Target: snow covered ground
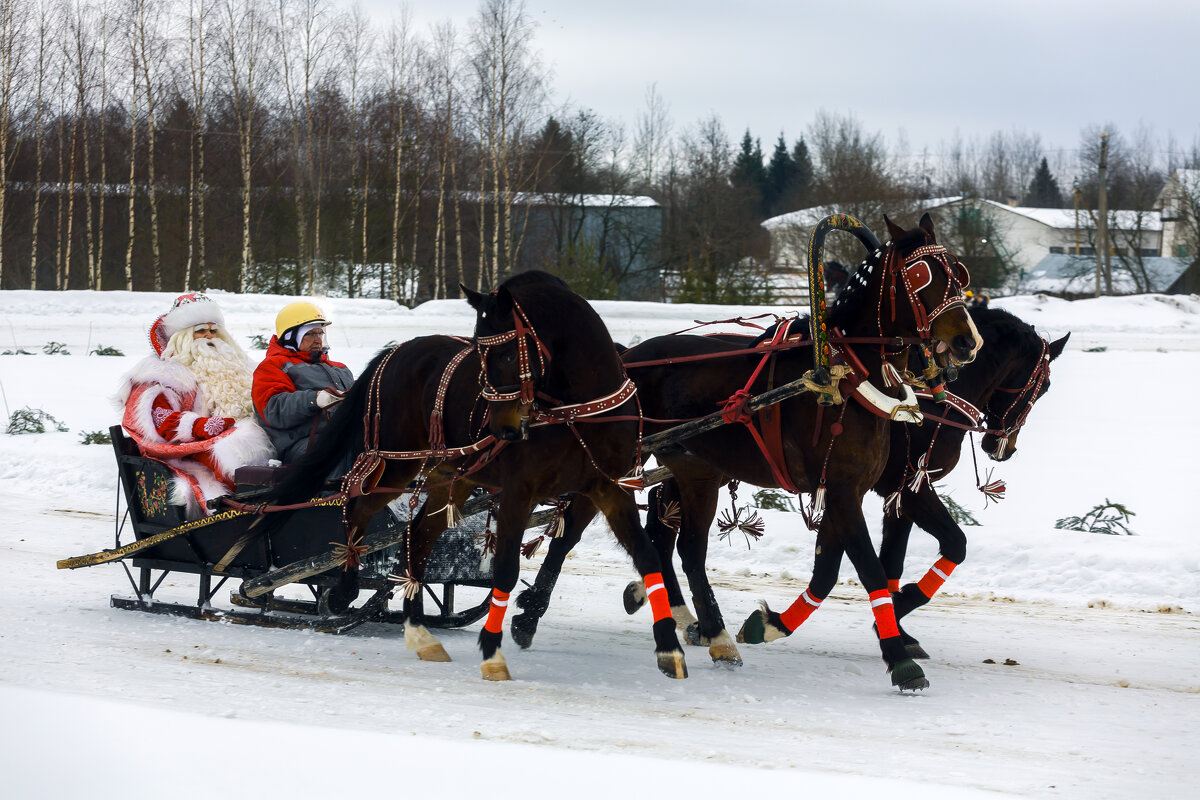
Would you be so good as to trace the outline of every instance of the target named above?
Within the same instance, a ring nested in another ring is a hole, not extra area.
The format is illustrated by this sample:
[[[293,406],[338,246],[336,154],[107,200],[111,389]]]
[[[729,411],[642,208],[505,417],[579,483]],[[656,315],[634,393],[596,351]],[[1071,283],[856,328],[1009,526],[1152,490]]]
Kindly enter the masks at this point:
[[[46,410],[71,429],[64,433],[0,437],[0,765],[6,797],[196,797],[228,792],[308,797],[337,791],[474,795],[490,784],[503,796],[599,796],[660,789],[768,796],[832,792],[841,797],[1175,797],[1194,792],[1194,753],[1200,742],[1200,541],[1194,514],[1200,423],[1190,402],[1200,387],[1200,298],[1152,296],[1067,302],[1038,296],[996,300],[1051,338],[1072,331],[1069,350],[1053,364],[1051,393],[1034,409],[1016,457],[994,469],[1008,484],[1008,500],[985,509],[967,458],[943,485],[983,523],[969,530],[969,556],[934,603],[910,617],[908,627],[930,651],[928,691],[904,697],[890,688],[871,633],[871,613],[847,563],[831,600],[791,639],[741,650],[746,665],[736,672],[711,666],[705,650],[688,648],[690,679],[672,682],[655,671],[647,612],[627,618],[619,594],[634,572],[603,526],[590,528],[568,566],[532,649],[505,648],[515,681],[496,685],[479,679],[475,626],[442,634],[453,664],[416,661],[396,627],[369,624],[345,636],[254,629],[135,614],[109,608],[109,594],[131,592],[120,565],[58,572],[55,560],[111,546],[115,481],[110,447],[79,444],[82,432],[104,430],[119,418],[107,401],[120,374],[147,351],[144,329],[174,298],[166,293],[0,292],[0,351],[26,349],[35,355],[0,355],[5,416],[24,406]],[[812,538],[795,514],[764,512],[768,535],[751,549],[713,539],[709,563],[727,621],[735,630],[760,597],[783,606],[803,588],[811,572]],[[474,317],[464,301],[433,301],[411,311],[381,301],[329,300],[333,354],[358,371],[381,345],[432,332],[469,334]],[[597,302],[618,342],[642,338],[762,309]],[[1135,511],[1132,537],[1057,531],[1055,519],[1083,513],[1108,498]],[[219,295],[235,335],[268,334],[282,297]],[[932,538],[917,533],[910,548],[908,574],[918,577],[937,556]],[[122,349],[124,357],[86,355],[100,345]],[[879,502],[868,498],[868,520],[878,534]],[[64,342],[71,355],[42,354],[50,341]],[[192,590],[180,575],[179,600]]]

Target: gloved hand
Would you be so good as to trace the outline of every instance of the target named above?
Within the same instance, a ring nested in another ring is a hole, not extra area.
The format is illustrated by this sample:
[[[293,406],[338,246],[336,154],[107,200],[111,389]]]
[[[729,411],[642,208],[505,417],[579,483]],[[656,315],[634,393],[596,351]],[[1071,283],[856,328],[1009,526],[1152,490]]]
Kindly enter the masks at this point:
[[[337,403],[341,402],[345,398],[341,394],[336,392],[336,390],[326,388],[318,391],[316,398],[316,403],[320,409],[324,409],[328,408]]]

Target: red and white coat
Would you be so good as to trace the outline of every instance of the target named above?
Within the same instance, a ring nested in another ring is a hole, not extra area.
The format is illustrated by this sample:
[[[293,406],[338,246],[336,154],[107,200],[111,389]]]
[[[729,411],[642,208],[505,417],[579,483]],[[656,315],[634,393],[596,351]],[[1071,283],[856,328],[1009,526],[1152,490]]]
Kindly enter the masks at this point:
[[[187,506],[189,519],[206,515],[206,501],[231,493],[235,489],[232,477],[236,468],[245,465],[262,465],[275,456],[269,439],[253,418],[235,419],[211,415],[211,404],[193,373],[182,365],[149,355],[123,378],[116,399],[123,409],[122,427],[134,439],[142,455],[165,462],[176,474],[170,502]]]

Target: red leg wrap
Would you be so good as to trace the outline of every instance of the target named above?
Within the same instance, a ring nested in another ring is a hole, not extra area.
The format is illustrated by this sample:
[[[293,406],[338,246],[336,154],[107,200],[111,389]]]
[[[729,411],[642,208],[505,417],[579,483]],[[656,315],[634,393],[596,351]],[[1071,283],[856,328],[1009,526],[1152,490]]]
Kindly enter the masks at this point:
[[[895,616],[893,603],[890,594],[886,588],[875,592],[870,592],[869,596],[880,639],[893,637],[899,635],[898,625]]]
[[[812,594],[810,589],[806,589],[787,610],[780,615],[781,620],[789,632],[794,631],[818,608],[823,599]]]
[[[887,582],[887,587],[889,592],[894,594],[900,591],[900,579],[889,579]]]
[[[646,592],[651,608],[654,623],[664,619],[672,618],[668,597],[661,573],[652,573],[644,576],[643,580]]]
[[[489,611],[487,619],[485,623],[484,629],[491,633],[501,633],[503,629],[503,622],[507,609],[510,593],[501,591],[497,589],[493,589]]]
[[[939,558],[917,585],[920,591],[928,598],[932,598],[948,578],[957,565],[945,558]]]

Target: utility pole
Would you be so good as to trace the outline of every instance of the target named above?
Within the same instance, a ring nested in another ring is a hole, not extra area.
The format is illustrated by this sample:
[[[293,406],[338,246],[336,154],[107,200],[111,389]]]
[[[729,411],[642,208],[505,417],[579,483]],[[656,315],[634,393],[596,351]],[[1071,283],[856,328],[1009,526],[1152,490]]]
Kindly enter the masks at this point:
[[[1079,182],[1077,179],[1075,182],[1075,255],[1079,255],[1079,199],[1080,193]]]
[[[1106,183],[1108,143],[1107,132],[1101,132],[1101,149],[1099,165],[1099,203],[1097,227],[1097,244],[1096,253],[1097,261],[1095,287],[1095,296],[1099,297],[1101,293],[1101,275],[1104,275],[1106,292],[1110,295],[1112,291],[1111,280],[1111,273],[1106,269],[1108,262],[1107,223],[1107,206]]]

